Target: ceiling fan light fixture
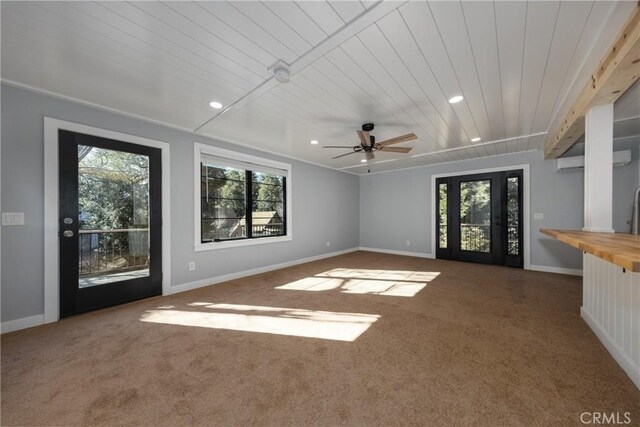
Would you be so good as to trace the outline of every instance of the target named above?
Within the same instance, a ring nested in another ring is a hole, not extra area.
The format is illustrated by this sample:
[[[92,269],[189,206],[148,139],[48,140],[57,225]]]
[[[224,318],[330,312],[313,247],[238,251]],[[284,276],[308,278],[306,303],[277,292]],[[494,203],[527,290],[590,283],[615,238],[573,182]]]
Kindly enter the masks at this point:
[[[452,97],[447,101],[451,104],[455,104],[460,102],[465,98],[461,95],[457,95]]]
[[[474,137],[476,138],[472,138],[471,141],[472,142],[477,142],[481,141],[481,138],[479,137]]]
[[[224,106],[219,102],[215,101],[211,101],[210,103],[209,101],[209,106],[214,109],[220,109]]]

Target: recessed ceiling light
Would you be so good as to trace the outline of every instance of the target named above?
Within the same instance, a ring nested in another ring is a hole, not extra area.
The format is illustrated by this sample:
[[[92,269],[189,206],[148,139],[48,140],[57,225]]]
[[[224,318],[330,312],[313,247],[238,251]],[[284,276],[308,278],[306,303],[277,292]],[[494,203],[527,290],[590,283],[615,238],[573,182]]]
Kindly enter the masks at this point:
[[[481,141],[481,138],[479,137],[474,137],[476,138],[472,138],[471,141],[472,142],[477,142]]]
[[[364,159],[359,160],[363,163],[368,162],[366,161],[368,160]]]
[[[450,98],[448,102],[451,104],[454,104],[459,102],[463,100],[464,98],[464,97],[460,95],[453,96],[455,97]]]
[[[316,145],[320,142],[316,140],[312,140],[311,139],[310,144],[315,145]]]
[[[220,102],[212,101],[209,104],[211,108],[217,109],[221,109],[223,106]]]

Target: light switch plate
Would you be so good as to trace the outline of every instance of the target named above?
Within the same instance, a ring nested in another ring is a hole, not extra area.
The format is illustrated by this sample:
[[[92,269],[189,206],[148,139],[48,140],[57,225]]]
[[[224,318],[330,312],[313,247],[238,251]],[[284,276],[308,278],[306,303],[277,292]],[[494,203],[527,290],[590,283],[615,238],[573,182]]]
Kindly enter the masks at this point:
[[[543,213],[534,213],[534,218],[532,219],[537,220],[543,220],[544,218],[544,217]]]
[[[20,225],[24,225],[24,212],[2,212],[2,226]]]

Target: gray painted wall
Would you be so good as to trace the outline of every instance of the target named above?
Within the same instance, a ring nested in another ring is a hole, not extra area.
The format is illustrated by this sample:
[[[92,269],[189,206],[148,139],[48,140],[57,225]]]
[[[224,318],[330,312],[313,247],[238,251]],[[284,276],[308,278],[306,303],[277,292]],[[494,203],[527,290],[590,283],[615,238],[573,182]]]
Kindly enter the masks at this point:
[[[531,212],[544,212],[544,221],[532,221],[531,261],[533,265],[581,269],[582,256],[579,252],[540,234],[538,228],[582,228],[583,178],[581,171],[556,173],[554,161],[544,161],[540,152],[521,153],[358,177],[265,153],[105,111],[2,85],[1,176],[2,212],[25,212],[25,225],[21,227],[2,227],[1,320],[8,321],[43,313],[43,166],[43,120],[45,116],[159,140],[171,143],[172,286],[358,246],[432,254],[430,231],[431,215],[431,174],[471,170],[527,163],[531,163]],[[193,249],[193,145],[194,141],[292,163],[294,241],[196,253]],[[632,148],[633,164],[614,170],[614,226],[617,231],[627,231],[633,190],[640,184],[640,168],[638,138],[616,145],[616,149]],[[188,271],[188,263],[191,259],[198,264],[195,272]],[[332,241],[328,249],[325,241]]]
[[[539,228],[581,229],[583,225],[583,200],[584,196],[583,171],[556,172],[554,160],[544,161],[542,152],[527,152],[423,167],[378,174],[365,175],[360,178],[360,246],[382,249],[430,254],[434,253],[431,243],[431,225],[432,219],[431,196],[431,174],[458,172],[463,174],[467,171],[530,163],[531,217],[531,265],[575,269],[582,268],[582,253],[540,233]],[[628,232],[626,223],[630,218],[633,191],[639,184],[638,142],[634,140],[632,164],[614,169],[614,225],[617,231]],[[544,213],[544,220],[539,221],[533,220],[533,213]],[[616,149],[631,148],[616,143]],[[406,243],[407,239],[412,243],[409,247]]]
[[[629,149],[632,153],[632,163],[628,166],[615,168],[613,179],[613,198],[614,202],[613,217],[613,226],[616,232],[620,232],[629,233],[633,202],[633,196],[635,189],[640,186],[640,137],[631,137],[623,140],[615,141],[614,148],[615,151]]]
[[[25,212],[25,226],[2,227],[1,320],[6,321],[42,314],[44,301],[43,266],[43,228],[44,214],[43,191],[43,120],[45,116],[158,140],[171,143],[171,284],[176,285],[345,249],[358,247],[359,184],[356,176],[261,152],[101,110],[3,85],[2,89],[1,146],[2,212]],[[286,162],[292,164],[292,215],[294,236],[293,241],[221,250],[193,252],[193,196],[193,142],[195,141]],[[197,262],[197,271],[188,271],[188,263],[191,259]],[[331,247],[327,249],[326,241],[331,241]]]

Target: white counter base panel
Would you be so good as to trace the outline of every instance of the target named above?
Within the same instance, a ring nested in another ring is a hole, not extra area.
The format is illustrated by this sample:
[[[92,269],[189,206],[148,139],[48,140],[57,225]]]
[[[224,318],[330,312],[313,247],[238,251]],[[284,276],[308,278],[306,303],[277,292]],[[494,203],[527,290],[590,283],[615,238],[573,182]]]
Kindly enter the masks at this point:
[[[628,271],[624,272],[622,268],[589,254],[583,254],[583,304],[581,310],[581,315],[607,349],[640,390],[640,274]]]

